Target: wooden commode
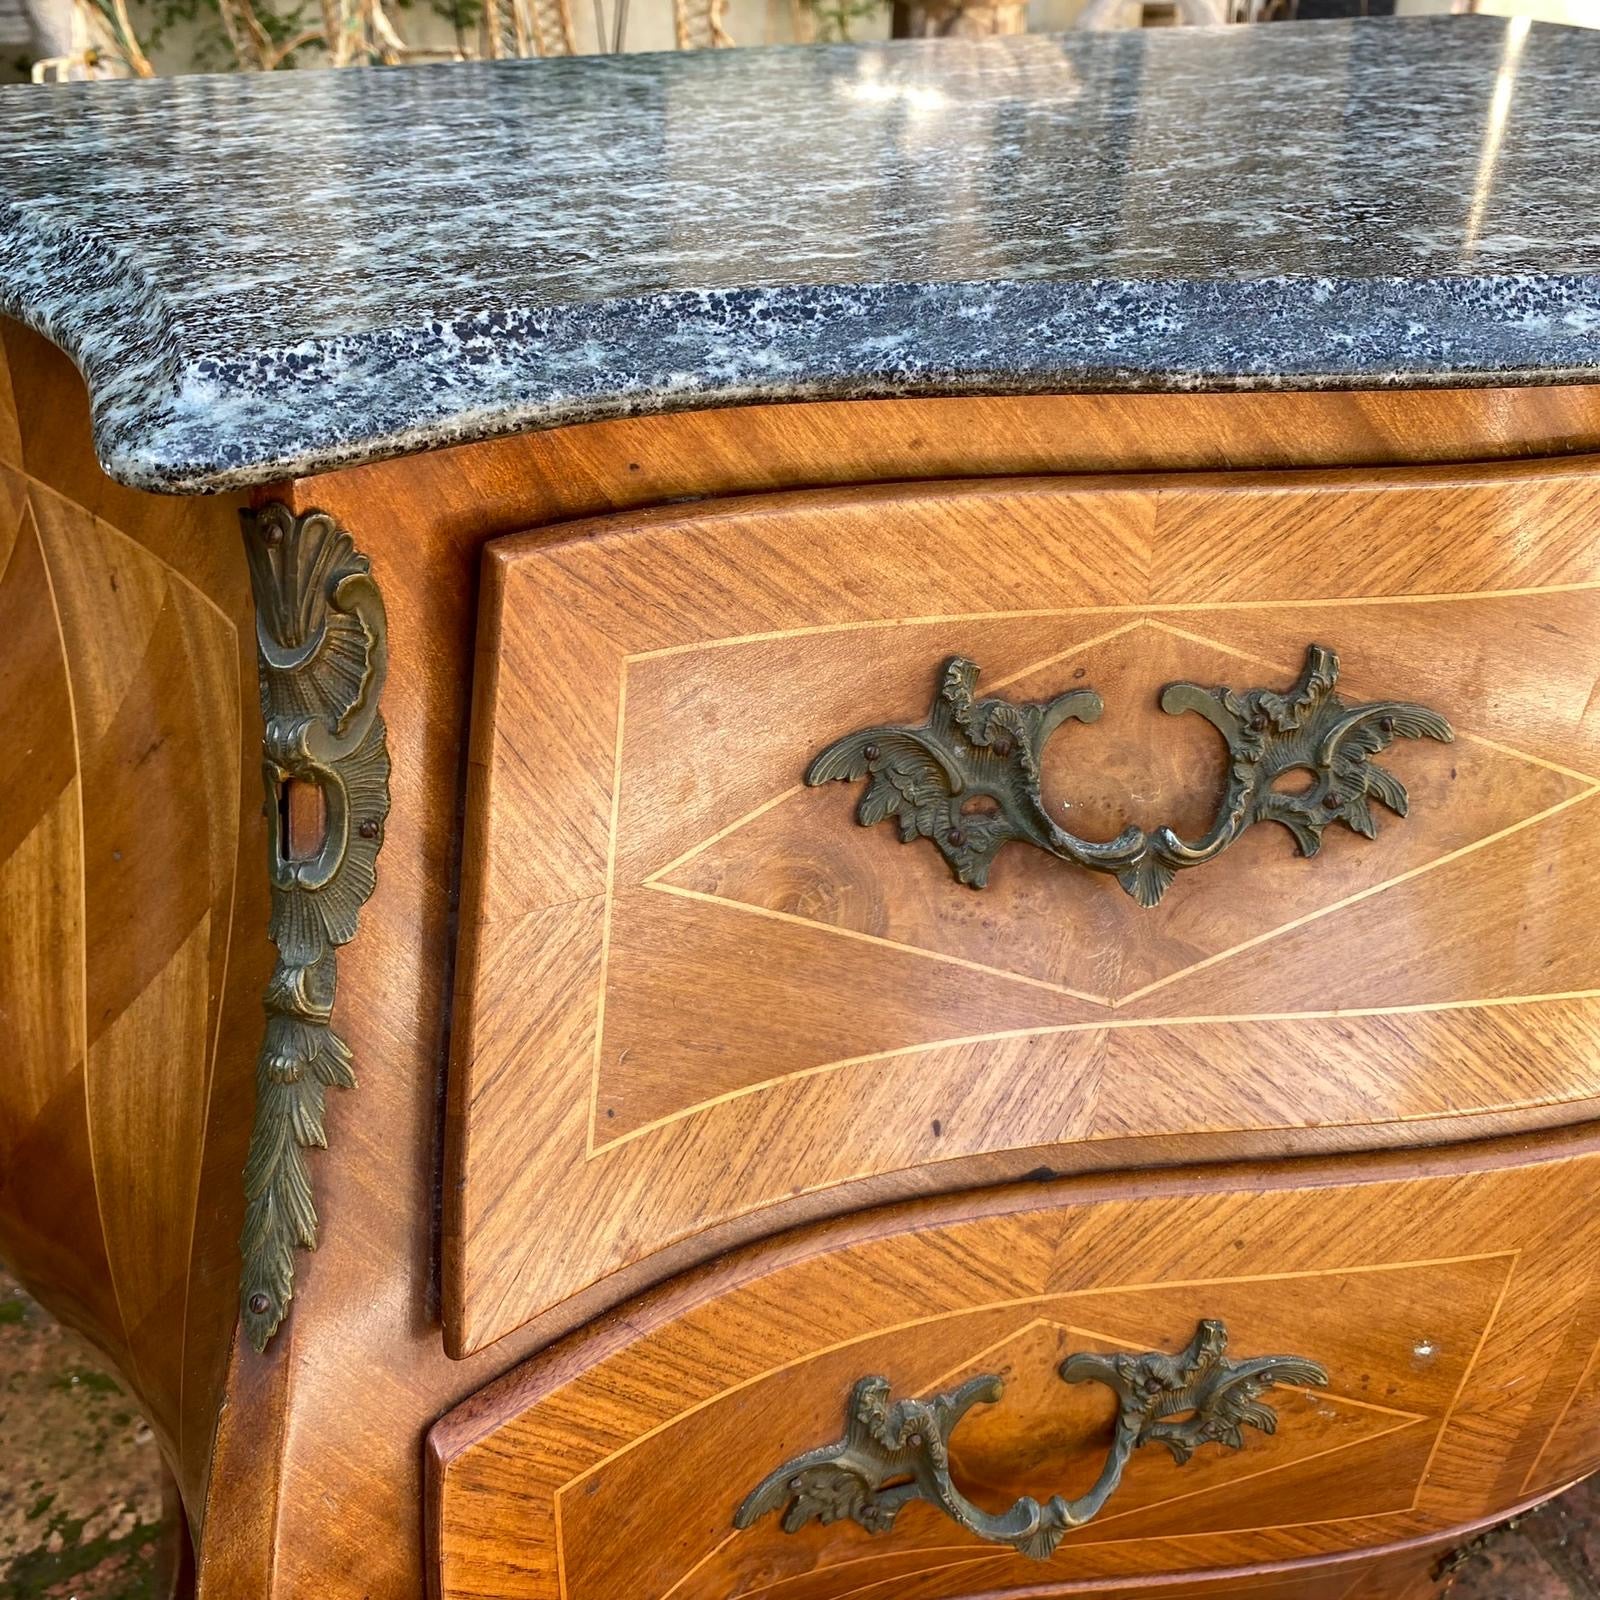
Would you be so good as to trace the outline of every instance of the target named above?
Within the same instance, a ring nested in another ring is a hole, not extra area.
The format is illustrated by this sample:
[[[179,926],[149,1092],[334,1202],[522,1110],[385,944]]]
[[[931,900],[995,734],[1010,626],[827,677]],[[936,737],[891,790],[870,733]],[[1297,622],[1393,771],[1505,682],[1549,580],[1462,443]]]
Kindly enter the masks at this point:
[[[332,74],[240,85],[237,117],[197,81],[85,98],[87,123],[166,162],[215,121],[218,169],[240,172],[239,239],[206,204],[156,192],[147,234],[102,218],[122,158],[81,177],[28,99],[0,143],[0,760],[0,1252],[32,1292],[105,1351],[158,1435],[205,1600],[1089,1600],[1423,1600],[1460,1546],[1600,1467],[1600,313],[1587,198],[1551,199],[1573,81],[1600,63],[1600,39],[1467,18],[1145,35]],[[1521,85],[1489,191],[1450,153],[1420,199],[1401,144],[1351,178],[1341,130],[1425,77],[1475,157],[1511,40]],[[1156,136],[1180,101],[1213,132],[1266,95],[1230,193],[1264,231],[1204,211],[1216,179]],[[904,170],[846,181],[876,148],[953,154],[935,196]],[[351,141],[313,182],[268,160],[310,126]],[[513,125],[566,105],[552,176],[518,162]],[[436,231],[451,172],[439,136],[485,185],[461,233]],[[339,163],[390,128],[395,185],[383,205]],[[837,137],[784,195],[782,141],[833,118]],[[1272,163],[1302,106],[1305,145],[1292,175]],[[1053,168],[1069,131],[1087,174]]]

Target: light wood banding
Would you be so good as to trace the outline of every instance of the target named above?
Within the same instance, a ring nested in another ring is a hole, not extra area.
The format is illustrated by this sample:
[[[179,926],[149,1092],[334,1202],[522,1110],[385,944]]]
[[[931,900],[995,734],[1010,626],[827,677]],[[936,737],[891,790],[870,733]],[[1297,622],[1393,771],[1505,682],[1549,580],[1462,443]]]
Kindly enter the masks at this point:
[[[8,730],[0,767],[0,1013],[6,1020],[8,1070],[0,1074],[0,1252],[32,1291],[102,1348],[150,1421],[193,1525],[201,1520],[232,1328],[241,1168],[266,965],[259,938],[266,917],[257,767],[253,622],[237,544],[237,499],[177,502],[118,488],[94,467],[82,392],[65,358],[31,334],[0,323],[0,330],[0,710]]]
[[[864,1594],[1118,1593],[1118,1582],[1331,1556],[1440,1534],[1489,1512],[1502,1475],[1526,1466],[1556,1423],[1568,1336],[1589,1291],[1600,1227],[1594,1202],[1600,1163],[1591,1143],[1569,1138],[1518,1158],[1488,1149],[1430,1161],[1385,1156],[1309,1170],[1303,1165],[1090,1180],[920,1202],[826,1225],[738,1253],[536,1358],[441,1422],[430,1436],[442,1600],[835,1599]],[[1274,1390],[1277,1433],[1248,1436],[1241,1452],[1202,1451],[1181,1469],[1162,1451],[1139,1452],[1112,1503],[1041,1566],[983,1544],[922,1505],[908,1507],[889,1534],[871,1538],[849,1521],[784,1534],[774,1517],[736,1533],[730,1515],[749,1487],[787,1457],[837,1438],[850,1384],[868,1371],[886,1374],[896,1394],[926,1394],[982,1371],[1006,1377],[1003,1400],[969,1414],[952,1438],[952,1475],[985,1505],[1085,1485],[1104,1456],[1111,1412],[1107,1393],[1059,1383],[1054,1367],[1071,1350],[1179,1348],[1201,1315],[1225,1319],[1234,1353],[1301,1352],[1329,1369],[1327,1390]],[[1579,1470],[1600,1459],[1592,1436]]]
[[[432,1566],[422,1547],[423,1435],[436,1419],[560,1333],[738,1236],[739,1226],[651,1253],[467,1359],[452,1359],[441,1340],[438,1229],[441,1129],[462,789],[483,776],[465,763],[481,549],[493,537],[693,497],[972,477],[1210,471],[1520,459],[1600,450],[1600,388],[1349,395],[1046,397],[770,407],[614,422],[494,441],[266,488],[261,496],[332,513],[371,557],[389,609],[392,669],[383,704],[397,766],[379,887],[340,963],[339,1025],[363,1067],[359,1089],[329,1105],[330,1153],[313,1157],[323,1234],[301,1266],[294,1312],[266,1357],[230,1345],[236,1291],[239,1189],[271,947],[267,939],[250,603],[233,498],[185,500],[129,492],[95,465],[82,386],[65,357],[37,337],[6,323],[0,388],[0,522],[8,547],[21,523],[17,485],[32,503],[56,494],[87,518],[86,563],[126,535],[135,566],[163,564],[162,585],[201,592],[236,631],[239,814],[230,943],[209,1070],[191,1049],[134,1048],[116,1057],[135,1077],[98,1085],[91,1147],[85,1073],[18,1031],[15,1071],[0,1076],[0,1139],[0,1223],[0,1247],[54,1309],[98,1339],[150,1409],[163,1440],[181,1433],[180,1478],[198,1540],[201,1596],[414,1600]],[[65,1038],[84,1008],[81,966],[60,956],[82,938],[82,914],[34,885],[81,882],[71,813],[137,789],[142,743],[126,746],[95,793],[57,791],[61,828],[37,833],[46,753],[62,754],[62,696],[99,658],[141,674],[105,643],[63,653],[53,615],[29,601],[0,655],[0,673],[30,662],[22,698],[7,679],[7,710],[40,759],[4,791],[0,825],[33,861],[7,893],[23,896],[29,931],[21,1014]],[[1426,1116],[1403,1122],[1150,1137],[1108,1135],[1050,1151],[1100,1168],[1459,1138],[1461,1118]],[[1431,1552],[1396,1551],[1393,1578],[1363,1549],[1334,1571],[1230,1569],[1181,1582],[1178,1595],[1390,1600],[1424,1594]],[[1600,1329],[1590,1310],[1568,1323],[1538,1414],[1567,1417],[1541,1461],[1508,1457],[1491,1502],[1497,1513],[1550,1488],[1593,1428],[1584,1373]],[[187,907],[217,905],[195,874],[225,848],[210,818],[194,832],[199,787],[178,802],[187,850],[173,868]],[[1473,1129],[1512,1132],[1584,1112],[1557,1097],[1474,1118]],[[168,1128],[183,1136],[132,1163],[105,1144],[114,1129]],[[192,1107],[161,1098],[210,1070],[197,1181]],[[758,1215],[758,1230],[826,1214],[822,1190]],[[139,1261],[124,1254],[156,1195],[170,1223]],[[137,1317],[138,1381],[117,1311],[117,1297],[162,1308]],[[192,731],[185,689],[169,698],[158,677],[141,689]],[[846,792],[834,791],[835,839],[855,844]],[[89,615],[124,615],[137,598],[106,593]],[[175,1284],[193,1215],[185,1313]],[[218,964],[192,950],[186,975],[218,978]],[[164,1412],[180,1344],[182,1406]],[[1150,1581],[1116,1582],[1118,1600],[1151,1594]],[[156,952],[113,953],[125,975]],[[61,544],[75,561],[82,520],[72,521]],[[1500,1053],[1487,1051],[1480,1070],[1492,1091]],[[164,1038],[197,1008],[183,1004],[159,1030]],[[100,1223],[102,1198],[128,1213]],[[103,1241],[116,1236],[116,1279]]]
[[[1530,1112],[1585,1117],[1599,1088],[1600,968],[1590,936],[1600,885],[1586,864],[1600,790],[1600,729],[1591,696],[1600,661],[1600,491],[1587,465],[1193,479],[1032,481],[805,494],[635,515],[493,543],[487,556],[466,842],[447,1211],[446,1322],[454,1350],[471,1351],[651,1256],[783,1226],[805,1195],[810,1216],[922,1190],[1088,1166],[1109,1142],[1173,1140],[1192,1159],[1218,1136],[1302,1134],[1372,1144],[1433,1118],[1471,1138],[1475,1119]],[[1313,641],[1340,651],[1347,697],[1415,699],[1450,718],[1456,742],[1396,744],[1382,758],[1411,791],[1408,817],[1383,816],[1376,841],[1334,828],[1313,861],[1267,824],[1144,910],[1114,885],[1017,845],[981,894],[956,886],[934,849],[854,824],[855,793],[800,785],[809,759],[832,738],[871,723],[922,720],[940,662],[957,653],[981,664],[980,691],[1037,700],[1081,684],[1105,697],[1103,720],[1059,732],[1045,760],[1046,796],[1081,834],[1108,839],[1129,821],[1199,833],[1219,799],[1224,752],[1212,727],[1155,709],[1167,681],[1286,689]]]

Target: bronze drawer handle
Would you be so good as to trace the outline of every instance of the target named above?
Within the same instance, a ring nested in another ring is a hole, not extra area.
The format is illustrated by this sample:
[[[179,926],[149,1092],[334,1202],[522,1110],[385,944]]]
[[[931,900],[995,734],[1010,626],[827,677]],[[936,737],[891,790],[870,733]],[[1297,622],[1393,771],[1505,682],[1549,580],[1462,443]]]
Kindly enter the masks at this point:
[[[1071,690],[1045,702],[1017,704],[1000,698],[974,699],[979,668],[963,656],[946,661],[927,723],[917,727],[880,724],[831,742],[808,766],[806,784],[871,779],[856,814],[864,827],[894,815],[903,841],[930,838],[963,884],[982,889],[1001,846],[1017,840],[1096,872],[1113,874],[1139,905],[1157,905],[1176,872],[1215,859],[1255,821],[1276,821],[1290,830],[1303,857],[1316,854],[1324,827],[1335,820],[1371,839],[1377,832],[1369,801],[1374,798],[1400,816],[1407,814],[1407,793],[1400,781],[1368,759],[1400,736],[1451,741],[1454,732],[1445,717],[1414,703],[1389,700],[1351,707],[1334,692],[1339,663],[1334,651],[1312,644],[1299,680],[1285,695],[1262,688],[1241,693],[1182,681],[1165,687],[1159,704],[1170,715],[1194,710],[1215,726],[1227,743],[1229,759],[1225,796],[1206,835],[1192,844],[1164,826],[1149,833],[1131,826],[1110,842],[1085,841],[1054,823],[1041,799],[1040,768],[1043,746],[1062,721],[1097,721],[1104,704],[1092,689]],[[1280,777],[1297,770],[1311,774],[1304,792],[1284,793],[1273,786]]]
[[[806,1452],[774,1470],[743,1500],[732,1521],[739,1530],[787,1504],[781,1527],[792,1534],[814,1518],[825,1526],[848,1516],[871,1534],[887,1532],[906,1503],[924,1499],[981,1539],[1007,1544],[1032,1559],[1048,1559],[1065,1533],[1094,1519],[1115,1491],[1134,1449],[1152,1440],[1166,1446],[1181,1467],[1203,1443],[1240,1448],[1245,1424],[1269,1434],[1276,1430],[1276,1412],[1257,1397],[1277,1383],[1324,1387],[1329,1377],[1321,1365],[1297,1356],[1268,1356],[1237,1362],[1226,1360],[1227,1331],[1222,1321],[1204,1320],[1187,1350],[1175,1357],[1161,1353],[1069,1355],[1058,1371],[1066,1382],[1104,1382],[1120,1401],[1112,1448],[1095,1485],[1078,1500],[1019,1498],[1007,1511],[993,1515],[970,1503],[952,1483],[949,1468],[949,1436],[973,1403],[999,1401],[1004,1386],[999,1375],[982,1375],[932,1399],[889,1402],[889,1381],[879,1376],[863,1377],[854,1384],[847,1408],[846,1435],[840,1443]]]

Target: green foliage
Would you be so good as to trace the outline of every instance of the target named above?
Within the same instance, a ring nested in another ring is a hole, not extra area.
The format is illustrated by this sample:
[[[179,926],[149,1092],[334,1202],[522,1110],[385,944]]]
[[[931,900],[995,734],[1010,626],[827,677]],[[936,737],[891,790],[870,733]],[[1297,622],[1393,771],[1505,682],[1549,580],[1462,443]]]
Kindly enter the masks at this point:
[[[206,0],[135,0],[130,9],[135,28],[147,52],[160,50],[175,26],[195,24],[204,7],[215,15],[214,6],[206,6]],[[233,59],[218,22],[215,41],[229,64]],[[214,42],[207,36],[196,40],[196,64],[200,65],[200,47]]]
[[[482,21],[485,7],[484,0],[431,0],[431,10],[450,24],[459,38],[477,30]],[[409,7],[413,0],[398,0],[403,9]]]
[[[107,1374],[88,1368],[69,1368],[51,1380],[51,1388],[63,1390],[81,1389],[91,1394],[122,1394],[119,1384]]]
[[[170,48],[183,52],[182,70],[231,71],[240,67],[223,25],[217,0],[128,0],[135,32],[148,55]],[[280,46],[320,21],[320,7],[315,0],[267,0],[254,9],[260,24],[275,45]],[[279,65],[289,67],[315,62],[321,44],[310,44],[289,52]],[[104,0],[95,0],[96,6],[104,8]]]
[[[818,39],[823,42],[852,42],[852,24],[872,18],[887,4],[889,0],[811,0],[811,8],[816,22]]]
[[[119,1600],[155,1600],[167,1591],[160,1581],[162,1524],[135,1520],[129,1530],[117,1536],[107,1533],[85,1538],[87,1520],[58,1513],[50,1518],[45,1535],[35,1548],[15,1555],[0,1573],[0,1600],[41,1600],[44,1596],[74,1594],[87,1574],[95,1573],[97,1583],[113,1583]]]

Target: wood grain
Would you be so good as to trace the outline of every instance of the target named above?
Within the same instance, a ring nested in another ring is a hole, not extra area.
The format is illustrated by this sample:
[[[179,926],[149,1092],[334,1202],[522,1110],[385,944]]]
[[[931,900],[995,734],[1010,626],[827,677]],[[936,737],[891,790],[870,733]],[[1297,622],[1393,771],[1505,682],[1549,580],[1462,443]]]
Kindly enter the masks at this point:
[[[1535,1409],[1540,1425],[1535,1443],[1509,1459],[1495,1491],[1501,1495],[1530,1495],[1561,1487],[1585,1475],[1589,1453],[1600,1434],[1600,1283],[1598,1279],[1566,1330],[1549,1375],[1540,1392]]]
[[[22,462],[21,428],[11,383],[8,363],[0,352],[0,465],[20,469]]]
[[[813,1216],[920,1190],[1080,1166],[1094,1142],[1235,1134],[1363,1129],[1370,1143],[1440,1117],[1471,1138],[1474,1118],[1560,1109],[1568,1121],[1591,1115],[1600,1080],[1600,969],[1587,930],[1600,915],[1600,888],[1584,865],[1599,793],[1600,490],[1586,465],[1188,479],[1033,481],[801,494],[645,513],[494,542],[487,555],[464,874],[446,1234],[446,1327],[455,1351],[472,1351],[664,1248],[712,1249],[791,1219],[797,1195]],[[1348,699],[1415,698],[1453,721],[1456,742],[1395,745],[1384,757],[1413,801],[1373,842],[1334,828],[1314,862],[1265,825],[1145,910],[1110,881],[1012,846],[980,895],[958,886],[933,848],[853,824],[854,793],[799,785],[811,756],[835,736],[875,722],[921,722],[942,661],[962,653],[984,668],[980,688],[1026,700],[1093,685],[1108,708],[1094,728],[1062,730],[1045,765],[1046,798],[1089,838],[1167,822],[1197,837],[1220,799],[1224,753],[1210,726],[1156,711],[1159,687],[1174,680],[1286,689],[1314,641],[1340,650]]]
[[[700,1242],[658,1251],[468,1360],[450,1360],[441,1344],[438,1227],[443,1079],[462,792],[482,775],[464,764],[479,559],[486,539],[543,525],[677,499],[902,479],[1476,460],[1576,453],[1600,448],[1600,390],[1489,391],[1421,396],[1068,397],[776,407],[594,425],[391,462],[262,493],[336,514],[372,559],[388,605],[393,668],[384,707],[396,760],[395,799],[377,892],[340,964],[339,1025],[364,1067],[360,1088],[329,1106],[330,1154],[314,1157],[323,1242],[301,1265],[294,1313],[266,1357],[235,1348],[223,1375],[236,1285],[239,1175],[250,1111],[261,990],[269,969],[247,586],[231,502],[143,496],[109,482],[94,463],[81,385],[62,356],[29,333],[1,324],[18,422],[0,398],[0,538],[13,545],[22,503],[50,490],[161,561],[233,623],[240,686],[238,857],[229,951],[204,1125],[182,1333],[163,1309],[144,1319],[139,1349],[159,1384],[181,1342],[183,1408],[160,1432],[180,1435],[190,1518],[202,1507],[200,1593],[231,1600],[312,1594],[332,1600],[414,1600],[429,1569],[422,1545],[422,1438],[434,1419],[550,1339],[658,1275],[693,1264]],[[30,1065],[0,1086],[0,1117],[12,1117],[13,1082],[57,1087],[46,1113],[25,1112],[35,1142],[0,1175],[0,1251],[26,1259],[46,1299],[131,1364],[115,1297],[167,1305],[153,1262],[108,1259],[82,1085],[38,1039],[14,1047]],[[6,887],[26,907],[29,949],[54,952],[83,937],[83,916],[48,886],[84,881],[73,809],[98,802],[67,778],[52,833],[22,785],[0,802],[7,863],[26,837],[33,865]],[[26,653],[30,681],[56,697],[81,680],[88,701],[112,707],[115,672],[129,670],[122,643],[71,660],[58,642]],[[81,966],[30,957],[29,1017],[86,1032]],[[103,1080],[97,1129],[191,1138],[190,1108],[128,1104]],[[1083,1147],[1085,1164],[1115,1167],[1182,1158],[1186,1143],[1106,1135]],[[186,1150],[165,1177],[127,1167],[117,1194],[180,1204],[196,1169]],[[1204,1135],[1210,1156],[1267,1156],[1300,1147],[1300,1129]],[[1535,1409],[1553,1419],[1583,1365],[1570,1332]],[[121,1038],[140,1078],[195,1066],[188,1049],[153,1065],[149,1033]],[[1475,1127],[1509,1130],[1572,1114],[1557,1104],[1483,1117]],[[213,828],[205,762],[174,815]],[[1392,1135],[1361,1124],[1317,1130],[1315,1141],[1341,1151]],[[1391,1132],[1416,1144],[1454,1137],[1451,1119],[1422,1117]],[[146,954],[115,950],[105,992],[138,980]],[[203,904],[198,850],[177,872],[184,907]],[[1250,1593],[1268,1579],[1235,1573],[1197,1591]],[[197,940],[174,948],[196,976],[205,965]],[[798,1222],[827,1209],[800,1195],[785,1220]],[[139,674],[173,658],[142,643]],[[121,619],[132,600],[87,613]],[[945,1181],[937,1164],[921,1169],[930,1187]]]
[[[335,473],[321,480],[358,507],[366,494],[403,501],[438,540],[472,529],[481,537],[619,509],[711,495],[846,484],[969,476],[1395,465],[1566,456],[1600,451],[1600,385],[1517,389],[1236,394],[1011,396],[755,406],[604,422],[483,442]]]
[[[1530,1156],[1477,1150],[1458,1158],[1375,1157],[1308,1171],[1299,1165],[1115,1177],[925,1201],[844,1220],[738,1253],[527,1363],[432,1430],[434,1498],[443,1600],[753,1596],[837,1600],[915,1578],[917,1594],[956,1596],[1325,1556],[1440,1533],[1493,1512],[1498,1468],[1541,1425],[1530,1413],[1564,1331],[1588,1295],[1600,1249],[1600,1146],[1590,1134],[1551,1141]],[[850,1384],[868,1372],[887,1375],[896,1395],[925,1395],[987,1370],[1006,1376],[1006,1395],[962,1422],[952,1441],[952,1475],[987,1506],[1090,1482],[1105,1452],[1112,1412],[1107,1393],[1059,1383],[1054,1369],[1074,1349],[1178,1349],[1206,1316],[1226,1321],[1232,1354],[1300,1353],[1329,1369],[1327,1391],[1277,1392],[1278,1432],[1248,1437],[1242,1452],[1204,1451],[1181,1469],[1162,1453],[1140,1453],[1102,1517],[1070,1535],[1043,1568],[987,1546],[922,1505],[909,1508],[891,1533],[872,1539],[848,1521],[786,1535],[772,1517],[739,1534],[729,1520],[743,1493],[782,1460],[838,1437]],[[1592,1435],[1580,1471],[1600,1460]]]
[[[248,1111],[263,962],[235,933],[259,948],[265,912],[255,869],[263,851],[256,800],[242,786],[250,734],[253,652],[248,593],[237,567],[236,501],[181,504],[110,487],[82,453],[83,403],[75,373],[51,347],[8,326],[0,403],[0,551],[0,700],[8,725],[0,832],[0,1009],[7,1018],[11,1070],[0,1076],[0,1251],[35,1293],[106,1352],[153,1426],[193,1524],[200,1522],[232,1321],[238,1171]]]
[[[892,407],[869,429],[854,408],[783,407],[768,415],[728,412],[535,436],[361,469],[267,491],[300,510],[321,507],[337,517],[371,556],[389,610],[392,671],[383,706],[396,759],[395,796],[377,893],[364,912],[363,935],[340,955],[342,1031],[360,1059],[383,1064],[329,1108],[330,1143],[341,1154],[316,1163],[322,1244],[302,1266],[295,1311],[265,1363],[238,1356],[230,1385],[210,1506],[214,1536],[203,1553],[202,1586],[223,1597],[242,1592],[410,1600],[426,1564],[420,1545],[421,1433],[431,1421],[533,1350],[665,1274],[694,1264],[696,1242],[659,1252],[470,1358],[450,1360],[441,1346],[436,1221],[448,987],[462,792],[476,789],[483,771],[465,762],[479,561],[486,538],[567,517],[640,505],[668,496],[779,488],[846,479],[1077,468],[1103,447],[1102,467],[1169,466],[1174,432],[1133,426],[1141,412],[1118,412],[1119,427],[1095,425],[1082,403],[1052,408],[1035,444],[1019,452],[1013,440],[1031,436],[1020,407],[1004,411],[1012,431],[984,425],[1003,415],[987,403],[919,411],[917,428]],[[1431,422],[1428,397],[1322,397],[1291,429],[1269,403],[1236,410],[1229,465],[1284,461],[1338,439],[1355,460],[1416,458],[1455,448],[1484,456],[1562,447],[1559,426],[1534,426],[1549,391],[1505,407],[1495,396],[1453,397]],[[1198,1145],[1216,1159],[1268,1157],[1306,1147],[1351,1151],[1386,1138],[1420,1145],[1460,1136],[1453,1118],[1423,1118],[1403,1124],[1205,1134]],[[1184,1159],[1192,1141],[1105,1138],[1079,1148],[1088,1167],[1124,1167]],[[1523,1130],[1572,1113],[1559,1105],[1481,1117],[1481,1132]],[[1197,410],[1192,449],[1208,451],[1220,414]],[[818,1208],[804,1195],[770,1225],[806,1221]],[[524,996],[540,981],[526,969],[517,976]],[[930,1187],[944,1181],[936,1166],[922,1170]]]

